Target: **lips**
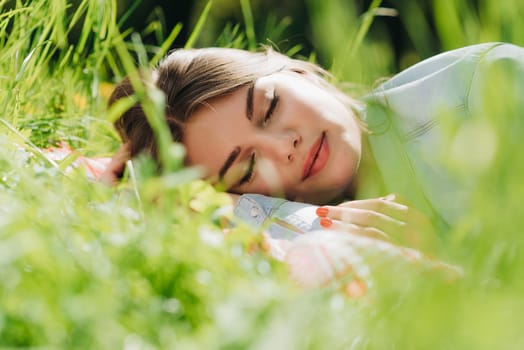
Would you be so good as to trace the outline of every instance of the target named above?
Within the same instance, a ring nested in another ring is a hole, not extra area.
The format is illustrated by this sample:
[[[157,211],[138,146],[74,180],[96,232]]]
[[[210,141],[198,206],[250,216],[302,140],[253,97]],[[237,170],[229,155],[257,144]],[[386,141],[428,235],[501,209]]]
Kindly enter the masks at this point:
[[[316,174],[323,169],[326,164],[329,157],[329,146],[327,141],[325,132],[324,131],[318,139],[312,146],[308,153],[304,164],[302,176],[302,181]]]

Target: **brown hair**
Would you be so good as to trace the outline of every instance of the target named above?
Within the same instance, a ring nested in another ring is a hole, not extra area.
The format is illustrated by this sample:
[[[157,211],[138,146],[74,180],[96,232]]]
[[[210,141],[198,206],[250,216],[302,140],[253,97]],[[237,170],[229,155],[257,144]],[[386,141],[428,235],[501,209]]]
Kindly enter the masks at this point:
[[[259,78],[280,71],[287,70],[303,73],[325,87],[331,89],[343,98],[343,94],[326,80],[327,72],[318,66],[309,62],[293,59],[269,49],[263,52],[253,52],[242,50],[226,48],[204,48],[200,49],[180,49],[174,51],[166,57],[152,73],[151,80],[165,95],[166,101],[165,117],[174,141],[182,142],[183,138],[184,124],[196,110],[213,99],[227,95]],[[157,159],[157,148],[154,134],[140,105],[136,104],[128,110],[115,122],[115,126],[123,141],[130,143],[130,155],[133,157],[145,151]],[[114,90],[109,101],[109,107],[120,99],[134,94],[134,89],[129,78],[124,78],[120,84]]]

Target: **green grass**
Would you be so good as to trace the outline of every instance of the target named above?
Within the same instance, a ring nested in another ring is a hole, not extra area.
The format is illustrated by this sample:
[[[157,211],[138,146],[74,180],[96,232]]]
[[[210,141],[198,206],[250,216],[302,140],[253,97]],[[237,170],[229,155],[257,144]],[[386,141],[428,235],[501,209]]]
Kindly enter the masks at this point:
[[[507,120],[495,120],[489,111],[504,110],[504,83],[494,78],[493,89],[487,92],[486,113],[477,124],[467,124],[465,134],[450,128],[450,135],[488,135],[495,148],[492,158],[475,162],[462,153],[450,158],[450,167],[461,176],[475,175],[475,204],[450,231],[446,259],[464,268],[464,279],[451,284],[418,269],[391,262],[385,257],[369,256],[375,287],[364,300],[346,299],[337,283],[323,289],[302,291],[289,282],[284,266],[259,253],[247,253],[260,244],[260,236],[241,225],[222,237],[216,211],[228,201],[204,182],[198,181],[195,171],[180,168],[181,149],[170,146],[160,116],[162,97],[157,91],[143,88],[136,97],[143,102],[162,142],[162,156],[169,172],[153,178],[150,161],[138,161],[133,176],[116,189],[88,181],[81,169],[64,174],[65,163],[48,162],[39,150],[65,140],[83,155],[109,155],[119,144],[111,123],[117,110],[107,112],[100,85],[113,77],[136,74],[136,62],[156,62],[167,50],[181,29],[175,26],[158,45],[142,46],[139,35],[119,31],[115,1],[83,0],[73,4],[62,0],[0,1],[0,100],[2,107],[0,124],[0,348],[85,349],[141,348],[146,349],[272,348],[281,349],[516,349],[524,347],[521,322],[524,311],[523,211],[524,185],[524,123],[519,111],[506,111]],[[375,9],[360,17],[347,1],[309,1],[315,50],[340,78],[369,87],[377,78],[393,74],[392,54],[388,36],[368,38],[366,28],[381,24]],[[506,40],[522,45],[524,26],[521,20],[524,8],[519,0],[480,1],[476,11],[470,1],[434,1],[436,36],[415,28],[429,28],[429,18],[417,16],[422,11],[417,2],[406,2],[398,9],[415,47],[414,56],[427,57],[426,39],[446,49],[481,41]],[[275,37],[264,38],[253,29],[257,15],[250,10],[248,1],[241,1],[246,26],[231,24],[216,38],[220,46],[253,47],[257,42],[279,42],[286,22],[272,18]],[[198,34],[213,11],[212,6],[202,17],[187,46],[198,46]],[[300,52],[300,47],[290,46],[290,53]]]

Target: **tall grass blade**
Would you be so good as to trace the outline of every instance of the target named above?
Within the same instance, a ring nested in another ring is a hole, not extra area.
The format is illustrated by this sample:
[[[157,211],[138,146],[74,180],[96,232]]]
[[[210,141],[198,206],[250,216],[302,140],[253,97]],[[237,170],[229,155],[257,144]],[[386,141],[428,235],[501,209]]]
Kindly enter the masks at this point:
[[[3,118],[0,118],[0,123],[4,125],[11,132],[15,135],[21,140],[23,145],[27,148],[34,154],[47,163],[61,172],[65,177],[65,175],[61,170],[59,165],[53,160],[46,156],[40,148],[35,145],[27,138],[16,128]]]
[[[121,28],[123,25],[132,14],[137,8],[141,3],[141,0],[134,0],[134,1],[127,9],[124,13],[124,14],[120,16],[118,20],[117,27]]]
[[[356,34],[354,39],[352,41],[349,51],[349,57],[351,58],[358,50],[361,45],[364,38],[368,32],[375,17],[375,11],[381,4],[382,0],[373,0],[368,9],[364,14],[362,20],[361,24]]]
[[[24,59],[15,77],[14,82],[15,83],[19,82],[26,70],[35,52],[39,49],[40,49],[40,46],[37,46],[29,52],[29,53]]]
[[[255,32],[255,26],[252,12],[251,7],[250,0],[240,0],[243,17],[244,18],[246,35],[248,40],[248,48],[251,50],[255,50],[257,46],[257,42]]]
[[[177,23],[172,30],[169,35],[158,50],[151,60],[151,65],[156,65],[166,54],[170,48],[175,39],[177,38],[183,26],[182,23]]]
[[[200,34],[209,15],[213,2],[212,0],[209,0],[201,14],[191,34],[186,42],[184,46],[186,48],[193,48]]]

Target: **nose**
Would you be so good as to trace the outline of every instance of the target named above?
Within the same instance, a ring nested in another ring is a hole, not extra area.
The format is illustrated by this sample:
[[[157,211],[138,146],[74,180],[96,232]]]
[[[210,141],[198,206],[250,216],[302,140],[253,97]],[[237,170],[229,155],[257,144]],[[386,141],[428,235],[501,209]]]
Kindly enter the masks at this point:
[[[262,156],[280,164],[284,164],[293,162],[296,156],[296,152],[301,142],[301,138],[299,134],[292,131],[278,134],[266,135],[260,141],[260,150],[262,150]]]

